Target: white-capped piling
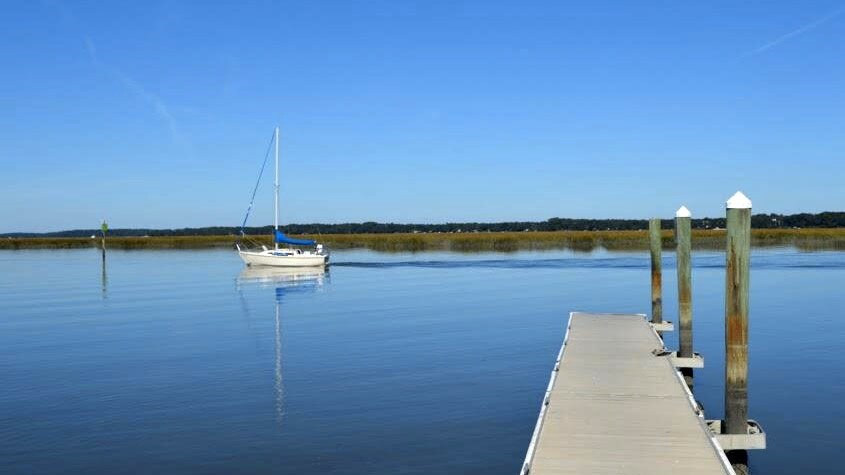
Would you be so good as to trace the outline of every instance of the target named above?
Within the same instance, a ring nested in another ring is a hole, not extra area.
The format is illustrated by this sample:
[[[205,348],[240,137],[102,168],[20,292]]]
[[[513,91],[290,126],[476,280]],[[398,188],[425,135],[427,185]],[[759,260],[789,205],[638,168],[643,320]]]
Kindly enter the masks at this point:
[[[741,192],[737,192],[726,202],[727,225],[726,279],[725,336],[726,361],[725,376],[725,426],[723,432],[727,434],[746,434],[748,425],[748,394],[747,387],[748,365],[748,324],[749,306],[751,214],[752,202]]]
[[[676,211],[675,219],[676,261],[678,289],[678,313],[679,339],[678,356],[682,358],[693,358],[692,309],[691,272],[691,211],[683,206]]]

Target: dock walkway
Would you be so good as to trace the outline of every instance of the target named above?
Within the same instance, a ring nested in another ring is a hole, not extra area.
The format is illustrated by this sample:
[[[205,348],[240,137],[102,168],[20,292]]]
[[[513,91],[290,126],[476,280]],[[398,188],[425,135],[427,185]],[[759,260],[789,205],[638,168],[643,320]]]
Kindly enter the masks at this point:
[[[553,372],[521,473],[535,475],[558,474],[734,474],[720,446],[708,428],[688,388],[668,357],[656,356],[652,351],[663,347],[662,340],[642,315],[572,313],[566,335]]]

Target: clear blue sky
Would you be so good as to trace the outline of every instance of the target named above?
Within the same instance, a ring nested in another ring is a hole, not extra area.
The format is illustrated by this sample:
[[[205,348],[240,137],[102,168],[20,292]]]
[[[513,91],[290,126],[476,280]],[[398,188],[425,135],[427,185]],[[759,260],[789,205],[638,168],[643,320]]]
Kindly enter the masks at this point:
[[[838,2],[710,2],[408,1],[230,2],[17,2],[4,4],[0,39],[0,232],[94,228],[104,216],[113,227],[174,227],[239,224],[273,126],[282,126],[282,222],[396,221],[407,222],[542,220],[552,217],[669,217],[683,203],[697,216],[723,214],[723,201],[740,188],[754,200],[756,213],[845,210],[845,10]],[[272,189],[267,179],[259,191],[252,225],[272,223]]]

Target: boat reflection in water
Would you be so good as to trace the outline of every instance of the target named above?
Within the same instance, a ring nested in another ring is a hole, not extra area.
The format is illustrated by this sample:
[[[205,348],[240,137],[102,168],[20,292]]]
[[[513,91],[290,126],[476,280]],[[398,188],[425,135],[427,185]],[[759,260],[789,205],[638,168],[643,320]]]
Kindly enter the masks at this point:
[[[238,291],[247,286],[258,286],[262,288],[275,288],[275,380],[276,402],[276,420],[281,423],[284,412],[284,396],[281,359],[281,333],[280,310],[281,304],[284,297],[292,294],[313,293],[320,291],[329,279],[329,275],[325,267],[297,268],[250,266],[242,269],[237,279]]]
[[[291,289],[291,291],[316,291],[324,285],[324,281],[328,279],[328,273],[325,267],[288,267],[256,266],[245,266],[239,275],[237,280],[239,285],[257,284],[263,287],[273,287],[285,289]]]

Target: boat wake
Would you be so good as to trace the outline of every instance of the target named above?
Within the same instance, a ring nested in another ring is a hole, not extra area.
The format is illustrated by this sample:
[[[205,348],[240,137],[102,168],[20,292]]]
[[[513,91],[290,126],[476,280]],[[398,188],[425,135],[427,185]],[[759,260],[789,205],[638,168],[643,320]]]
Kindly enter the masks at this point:
[[[650,269],[650,261],[648,256],[641,257],[525,259],[466,259],[444,260],[411,260],[378,262],[374,261],[338,261],[331,263],[332,267],[369,268],[380,269],[409,267],[414,268],[449,269],[481,268],[528,269]],[[797,254],[788,259],[781,255],[778,259],[771,259],[767,256],[752,256],[752,269],[845,269],[845,256],[834,255],[819,262],[818,255],[807,257]],[[693,269],[725,269],[725,259],[723,255],[711,255],[693,259]],[[663,267],[674,269],[675,263],[674,256],[663,259]]]

